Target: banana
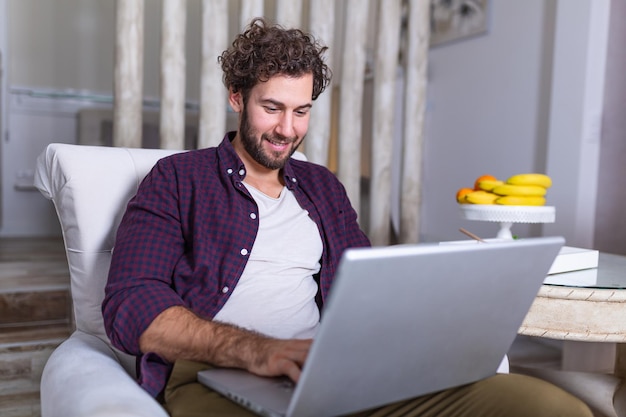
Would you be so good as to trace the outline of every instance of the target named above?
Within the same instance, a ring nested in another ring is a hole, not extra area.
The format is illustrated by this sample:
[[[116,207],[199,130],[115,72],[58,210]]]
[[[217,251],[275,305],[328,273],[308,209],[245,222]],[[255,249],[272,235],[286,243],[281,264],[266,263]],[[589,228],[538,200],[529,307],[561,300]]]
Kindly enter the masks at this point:
[[[479,181],[477,185],[480,190],[488,191],[492,191],[494,187],[505,184],[504,183],[504,181],[498,180],[482,180],[484,181]]]
[[[546,195],[547,191],[546,188],[536,185],[520,185],[504,184],[495,187],[492,191],[493,193],[504,196],[538,196],[542,197]]]
[[[472,204],[494,204],[494,202],[499,196],[489,192],[482,190],[478,190],[465,195],[465,202]]]
[[[506,183],[514,185],[531,185],[540,186],[546,188],[550,188],[552,184],[551,178],[547,175],[539,173],[527,173],[521,174],[514,175],[507,179]]]
[[[500,197],[495,200],[495,204],[504,205],[529,206],[541,206],[545,205],[546,199],[541,196],[523,196],[509,195]]]

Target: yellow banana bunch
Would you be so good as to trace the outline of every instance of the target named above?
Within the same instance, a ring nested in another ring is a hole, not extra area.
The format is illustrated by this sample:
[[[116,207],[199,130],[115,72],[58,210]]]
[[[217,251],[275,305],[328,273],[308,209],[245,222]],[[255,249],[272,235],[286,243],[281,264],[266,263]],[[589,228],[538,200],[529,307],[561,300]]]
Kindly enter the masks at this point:
[[[528,173],[524,174],[520,174],[514,175],[507,179],[506,182],[513,185],[530,185],[539,186],[545,188],[550,188],[552,184],[552,180],[548,175],[537,173]]]
[[[463,204],[490,204],[524,206],[540,206],[545,205],[546,201],[545,197],[547,193],[547,189],[551,187],[552,181],[550,177],[544,174],[536,173],[525,173],[511,176],[506,181],[502,181],[491,175],[483,175],[477,178],[473,188],[466,187],[458,190],[456,197],[458,203]]]

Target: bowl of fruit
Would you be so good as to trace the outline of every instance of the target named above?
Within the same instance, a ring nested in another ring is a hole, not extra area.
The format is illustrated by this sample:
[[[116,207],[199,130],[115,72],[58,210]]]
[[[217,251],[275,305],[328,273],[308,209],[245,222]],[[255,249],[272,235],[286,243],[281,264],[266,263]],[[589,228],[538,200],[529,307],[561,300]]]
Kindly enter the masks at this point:
[[[456,192],[456,200],[459,205],[463,217],[470,220],[493,222],[498,222],[501,228],[496,237],[509,239],[513,238],[510,229],[513,223],[551,223],[555,221],[555,207],[546,205],[546,197],[548,189],[552,186],[552,180],[548,175],[537,173],[525,173],[514,175],[504,180],[499,179],[491,175],[482,175],[475,180],[473,187],[463,187]]]

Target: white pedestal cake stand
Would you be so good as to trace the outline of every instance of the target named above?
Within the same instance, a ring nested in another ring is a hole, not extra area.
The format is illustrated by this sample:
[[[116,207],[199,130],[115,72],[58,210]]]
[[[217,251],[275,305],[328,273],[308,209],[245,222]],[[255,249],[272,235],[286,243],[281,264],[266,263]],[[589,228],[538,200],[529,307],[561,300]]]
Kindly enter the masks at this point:
[[[497,238],[506,239],[514,239],[510,229],[514,223],[553,223],[555,220],[555,208],[552,206],[517,206],[495,205],[467,204],[459,204],[463,218],[470,220],[493,222],[499,223],[500,229],[497,234]]]

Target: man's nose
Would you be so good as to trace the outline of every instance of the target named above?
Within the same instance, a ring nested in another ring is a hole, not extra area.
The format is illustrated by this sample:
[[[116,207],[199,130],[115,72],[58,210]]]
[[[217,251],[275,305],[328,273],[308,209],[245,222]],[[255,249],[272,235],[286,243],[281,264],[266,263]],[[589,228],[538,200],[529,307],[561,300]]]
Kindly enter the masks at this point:
[[[283,112],[276,128],[276,132],[284,137],[289,138],[295,136],[294,133],[293,113],[287,111]]]

